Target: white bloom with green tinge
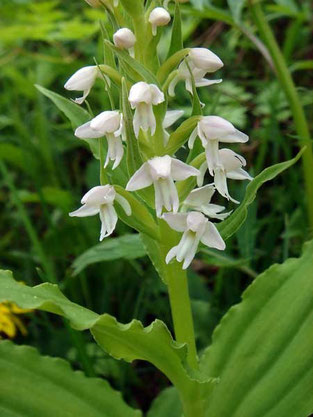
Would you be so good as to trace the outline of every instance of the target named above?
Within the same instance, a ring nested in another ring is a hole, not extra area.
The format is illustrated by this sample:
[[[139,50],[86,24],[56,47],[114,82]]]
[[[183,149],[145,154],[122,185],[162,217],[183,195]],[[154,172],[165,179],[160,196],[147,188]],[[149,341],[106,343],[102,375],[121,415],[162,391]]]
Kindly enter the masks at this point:
[[[184,111],[182,110],[168,110],[165,115],[165,117],[162,124],[164,131],[164,145],[166,146],[168,142],[170,134],[165,130],[173,125],[178,119],[184,115]]]
[[[154,84],[148,84],[145,82],[138,82],[131,87],[129,95],[129,101],[133,110],[135,108],[135,112],[133,121],[134,131],[137,138],[138,138],[140,129],[144,131],[150,130],[152,135],[154,135],[156,128],[156,120],[153,111],[153,106],[161,103],[165,100],[163,92]]]
[[[113,38],[114,45],[121,49],[128,49],[133,48],[136,42],[136,38],[134,34],[130,29],[126,28],[122,28],[120,29],[114,33]]]
[[[131,214],[131,208],[127,200],[116,192],[113,186],[109,185],[102,186],[97,186],[88,191],[83,197],[81,203],[84,205],[75,211],[68,214],[72,217],[85,217],[100,214],[101,225],[100,240],[101,241],[106,237],[112,234],[115,228],[118,218],[117,214],[114,207],[114,202],[117,201],[129,217]]]
[[[164,26],[165,26],[170,22],[171,18],[170,14],[169,13],[165,8],[161,7],[155,7],[151,12],[148,19],[152,26],[152,32],[153,36],[156,36],[157,32],[157,27]]]
[[[155,205],[157,216],[161,216],[163,206],[168,211],[177,212],[179,207],[179,199],[176,187],[173,181],[181,181],[186,179],[191,176],[198,176],[200,171],[178,160],[167,155],[153,158],[143,164],[140,169],[136,171],[129,181],[125,190],[132,191],[140,190],[153,184],[155,192]]]
[[[210,174],[214,176],[214,170],[220,165],[218,149],[219,149],[219,142],[228,143],[246,143],[250,138],[245,134],[234,127],[231,123],[219,116],[203,116],[200,120],[191,135],[188,142],[189,148],[193,148],[196,138],[199,137],[201,141],[202,145],[205,150],[207,164]]]
[[[192,77],[194,78],[195,86],[200,87],[208,86],[222,82],[222,79],[210,80],[205,78],[206,73],[212,73],[223,67],[223,63],[218,56],[208,49],[204,48],[192,48],[190,51],[186,59],[188,63],[188,66],[185,60],[179,65],[177,73],[169,85],[168,91],[170,96],[175,96],[175,88],[178,82],[182,80],[185,81],[185,87],[192,95]]]
[[[202,213],[193,211],[188,213],[165,213],[162,217],[172,229],[179,232],[183,232],[183,235],[178,245],[172,248],[168,253],[166,257],[166,261],[167,265],[174,257],[179,262],[183,261],[183,269],[186,269],[192,261],[197,251],[198,246],[200,242],[209,247],[221,250],[225,250],[225,243],[223,240],[214,224],[207,219]]]
[[[64,85],[64,88],[70,91],[83,91],[83,95],[81,98],[77,98],[73,101],[78,104],[82,104],[85,100],[95,82],[95,81],[99,74],[98,66],[87,66],[80,69],[73,74]]]
[[[229,149],[225,148],[218,151],[219,164],[214,170],[214,183],[217,190],[222,196],[238,204],[239,202],[231,197],[228,192],[227,179],[242,180],[252,180],[253,178],[241,167],[246,166],[246,160],[240,155]],[[208,166],[206,161],[200,168],[200,174],[197,179],[198,185],[202,185],[204,176]]]
[[[226,208],[223,206],[217,205],[210,202],[216,190],[213,184],[209,184],[199,188],[197,188],[192,191],[184,201],[184,208],[191,209],[195,211],[199,211],[211,218],[223,220],[229,216],[232,212],[220,213]]]
[[[124,134],[123,115],[117,111],[104,111],[90,121],[77,128],[74,135],[81,139],[99,138],[105,136],[106,136],[108,143],[108,150],[104,167],[106,167],[111,159],[114,163],[112,169],[115,169],[121,162],[124,152],[122,141],[124,138]]]

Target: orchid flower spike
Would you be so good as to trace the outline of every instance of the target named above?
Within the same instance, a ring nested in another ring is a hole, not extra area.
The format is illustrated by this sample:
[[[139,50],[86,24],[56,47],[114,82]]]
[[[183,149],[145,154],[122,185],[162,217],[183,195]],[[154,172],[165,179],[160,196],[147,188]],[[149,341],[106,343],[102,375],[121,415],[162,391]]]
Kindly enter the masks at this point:
[[[250,140],[248,136],[234,127],[230,122],[218,116],[203,116],[200,120],[191,135],[188,142],[189,148],[193,148],[196,138],[199,137],[205,150],[207,165],[210,173],[213,177],[215,168],[220,165],[218,149],[219,147],[219,142],[230,143],[244,143]]]
[[[237,204],[240,202],[232,198],[229,194],[227,184],[227,179],[242,180],[250,180],[254,179],[241,167],[246,166],[246,160],[240,155],[229,149],[225,148],[218,151],[219,166],[215,168],[214,173],[214,183],[217,190],[222,196]],[[198,185],[203,183],[204,174],[207,168],[207,161],[200,168],[200,174],[198,178]]]
[[[205,78],[206,73],[212,73],[223,67],[223,63],[218,56],[208,49],[204,48],[192,48],[190,51],[186,59],[189,65],[184,61],[179,65],[176,75],[170,83],[168,90],[169,95],[173,97],[175,94],[175,87],[180,80],[185,80],[185,89],[192,94],[192,76],[194,79],[196,87],[202,87],[211,85],[221,83],[222,79],[210,80]]]
[[[114,163],[112,169],[115,169],[121,162],[124,152],[122,141],[124,140],[125,131],[124,133],[123,115],[117,111],[104,111],[90,121],[77,128],[75,132],[75,136],[81,139],[99,138],[105,136],[106,136],[108,143],[108,150],[104,167],[106,167],[111,159]]]
[[[135,109],[135,112],[133,121],[134,131],[137,139],[139,135],[140,128],[144,131],[150,130],[152,135],[154,135],[156,128],[156,120],[153,111],[153,105],[157,105],[161,103],[165,100],[163,92],[154,84],[148,84],[142,81],[135,84],[131,87],[128,99],[131,105],[132,109]]]
[[[199,211],[206,215],[207,217],[216,219],[223,220],[229,216],[232,212],[221,213],[225,208],[225,207],[218,205],[210,203],[211,200],[215,192],[215,187],[211,183],[207,185],[193,190],[184,201],[184,208],[191,209],[195,211]]]
[[[113,37],[113,41],[116,47],[120,49],[132,49],[134,46],[136,42],[136,38],[134,34],[130,29],[126,28],[121,28],[114,33]]]
[[[166,129],[173,125],[178,119],[184,115],[184,111],[182,110],[168,110],[165,115],[162,126],[163,126],[164,132],[164,146],[166,146],[168,142],[170,136]]]
[[[101,241],[106,237],[112,234],[115,228],[118,218],[118,217],[113,204],[117,201],[123,209],[128,217],[131,215],[131,208],[127,200],[116,192],[113,186],[109,185],[105,185],[103,186],[98,186],[94,187],[85,194],[81,201],[82,207],[75,211],[68,214],[72,217],[83,217],[92,216],[98,214],[100,215],[101,224],[100,241]]]
[[[179,232],[183,232],[183,235],[178,245],[170,249],[166,257],[166,261],[167,265],[174,257],[179,262],[184,261],[182,268],[185,269],[190,265],[197,251],[198,246],[200,242],[209,247],[221,250],[225,250],[225,243],[223,240],[214,224],[207,219],[202,213],[193,211],[188,213],[165,213],[162,217],[172,229]]]
[[[151,12],[148,19],[152,26],[152,32],[153,36],[156,36],[157,32],[157,27],[161,26],[165,26],[170,22],[171,18],[170,14],[169,13],[165,8],[161,7],[155,7]]]
[[[71,91],[75,90],[78,91],[83,91],[83,95],[81,98],[77,98],[73,101],[78,104],[82,104],[85,100],[89,94],[91,89],[95,82],[95,81],[99,74],[98,66],[88,66],[80,69],[73,74],[64,85],[64,88]]]
[[[173,181],[181,181],[186,179],[191,176],[196,176],[200,173],[197,169],[167,155],[160,157],[154,157],[143,164],[134,174],[130,179],[125,190],[132,191],[140,190],[153,184],[155,192],[155,205],[157,216],[161,217],[163,207],[169,211],[177,212],[179,207],[179,199],[176,187]]]

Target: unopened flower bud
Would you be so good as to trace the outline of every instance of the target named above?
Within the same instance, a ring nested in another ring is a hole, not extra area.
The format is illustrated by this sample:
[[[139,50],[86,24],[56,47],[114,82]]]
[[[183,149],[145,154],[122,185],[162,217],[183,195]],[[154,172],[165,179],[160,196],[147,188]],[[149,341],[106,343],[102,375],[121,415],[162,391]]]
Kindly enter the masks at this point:
[[[219,57],[207,48],[192,48],[189,53],[189,57],[195,66],[197,68],[202,69],[207,71],[205,72],[214,72],[223,67],[223,63]]]
[[[161,26],[165,26],[169,23],[171,19],[170,15],[167,10],[161,7],[157,7],[152,10],[149,16],[149,22],[151,23],[152,27],[152,33],[154,37],[157,33],[157,27]]]
[[[122,28],[115,32],[113,36],[114,45],[121,49],[129,49],[133,47],[136,41],[136,38],[134,34],[130,29],[126,28]]]

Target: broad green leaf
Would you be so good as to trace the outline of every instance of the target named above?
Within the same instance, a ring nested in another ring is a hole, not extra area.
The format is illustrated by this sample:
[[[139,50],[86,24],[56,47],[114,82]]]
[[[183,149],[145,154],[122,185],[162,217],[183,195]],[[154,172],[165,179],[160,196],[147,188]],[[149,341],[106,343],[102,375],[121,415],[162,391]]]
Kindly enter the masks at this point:
[[[90,248],[77,258],[75,260],[72,265],[74,271],[74,275],[76,275],[88,266],[95,263],[114,260],[123,258],[126,259],[134,259],[142,257],[146,255],[146,251],[139,235],[140,234],[128,234],[123,236],[114,238],[110,238]]]
[[[230,9],[235,22],[237,23],[241,21],[241,16],[243,8],[245,4],[246,0],[227,0],[228,5]]]
[[[68,319],[72,327],[78,330],[90,330],[99,345],[114,358],[131,362],[138,359],[150,362],[164,373],[171,381],[184,389],[197,389],[199,383],[188,376],[183,364],[186,357],[186,346],[175,342],[165,324],[158,319],[145,328],[139,320],[133,320],[127,324],[120,323],[112,316],[108,314],[99,315],[70,301],[64,296],[56,285],[46,283],[33,287],[29,287],[15,281],[11,272],[1,270],[0,275],[0,302],[13,302],[22,308],[43,310],[60,315]]]
[[[90,116],[88,112],[78,105],[56,93],[49,90],[39,85],[35,85],[38,90],[44,95],[52,101],[56,106],[70,121],[74,129],[90,120]],[[91,151],[95,157],[95,158],[99,159],[99,148],[97,139],[90,139],[84,140],[89,146]]]
[[[207,416],[222,417],[306,417],[313,412],[313,326],[313,241],[306,244],[303,255],[297,259],[290,259],[280,265],[273,265],[258,277],[243,294],[242,302],[230,309],[214,332],[212,345],[207,349],[201,359],[201,370],[212,377],[218,377],[220,382],[215,386],[207,404]]]
[[[147,414],[147,417],[182,417],[183,411],[180,402],[179,395],[177,391],[174,387],[170,387],[163,390],[153,402]]]
[[[1,341],[0,346],[0,417],[104,417],[138,417],[142,415],[140,411],[130,408],[123,400],[121,394],[111,388],[105,380],[94,378],[87,378],[81,371],[73,371],[68,363],[63,359],[41,356],[34,348],[27,346],[18,346],[8,341]]]
[[[177,52],[183,49],[182,29],[181,16],[179,3],[177,0],[175,3],[175,7],[174,18],[172,28],[171,41],[169,50],[168,54],[168,58],[175,54]]]
[[[248,206],[255,200],[256,194],[258,190],[264,183],[273,179],[282,172],[290,167],[298,161],[304,151],[304,147],[293,159],[280,163],[274,165],[269,167],[264,170],[251,181],[247,187],[244,199],[240,205],[228,218],[218,225],[218,228],[222,236],[225,240],[232,236],[241,226],[244,222],[247,216]]]

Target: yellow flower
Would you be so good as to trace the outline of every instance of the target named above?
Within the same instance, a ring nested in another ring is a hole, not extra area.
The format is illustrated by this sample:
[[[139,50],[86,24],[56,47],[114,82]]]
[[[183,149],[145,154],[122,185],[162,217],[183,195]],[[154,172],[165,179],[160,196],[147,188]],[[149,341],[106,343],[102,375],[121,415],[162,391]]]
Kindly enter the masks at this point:
[[[24,337],[27,333],[27,330],[21,319],[17,316],[19,315],[31,312],[33,310],[19,308],[16,304],[8,302],[0,303],[0,334],[2,333],[6,335],[6,336],[10,338],[14,338],[19,330]]]

